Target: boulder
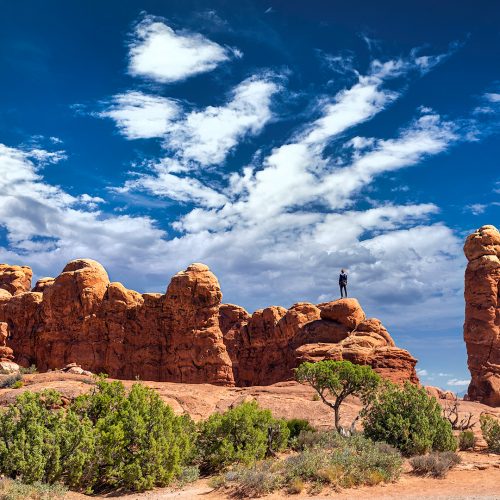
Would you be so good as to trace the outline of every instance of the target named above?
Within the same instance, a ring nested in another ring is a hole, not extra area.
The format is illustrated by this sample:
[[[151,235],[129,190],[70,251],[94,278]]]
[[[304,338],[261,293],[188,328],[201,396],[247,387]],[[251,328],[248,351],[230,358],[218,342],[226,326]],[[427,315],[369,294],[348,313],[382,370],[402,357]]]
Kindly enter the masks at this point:
[[[471,380],[468,390],[468,399],[477,401],[492,406],[500,406],[500,250],[500,232],[493,226],[487,225],[482,227],[467,237],[464,247],[464,252],[468,260],[465,276],[465,285],[464,289],[465,305],[464,339],[466,343],[468,358],[468,366],[471,373]]]
[[[341,324],[353,331],[366,317],[365,314],[357,300],[353,298],[346,298],[323,304],[321,307],[321,319],[330,320]]]

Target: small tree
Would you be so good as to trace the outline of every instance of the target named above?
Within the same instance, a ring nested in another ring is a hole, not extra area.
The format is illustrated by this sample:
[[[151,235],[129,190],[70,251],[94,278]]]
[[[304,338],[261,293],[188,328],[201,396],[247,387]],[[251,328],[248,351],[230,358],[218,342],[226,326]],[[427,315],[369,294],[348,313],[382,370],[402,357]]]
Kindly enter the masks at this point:
[[[341,361],[325,360],[314,363],[306,362],[300,365],[296,370],[296,378],[299,382],[311,385],[316,391],[324,404],[325,404],[334,410],[335,428],[339,433],[341,431],[340,420],[340,407],[343,402],[348,396],[353,395],[361,397],[363,401],[366,401],[369,395],[373,393],[380,383],[380,377],[370,366],[357,365],[347,361]]]

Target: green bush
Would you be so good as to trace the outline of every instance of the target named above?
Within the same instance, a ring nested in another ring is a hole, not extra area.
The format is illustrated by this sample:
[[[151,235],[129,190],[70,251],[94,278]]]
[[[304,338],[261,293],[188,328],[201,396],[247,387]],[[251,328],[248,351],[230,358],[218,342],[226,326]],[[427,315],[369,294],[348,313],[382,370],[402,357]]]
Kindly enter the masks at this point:
[[[338,432],[334,431],[302,431],[299,435],[294,444],[294,449],[301,451],[310,448],[332,449],[340,447],[344,442],[344,440]]]
[[[289,431],[285,421],[273,418],[270,410],[260,409],[254,400],[253,402],[245,403],[228,410],[223,414],[216,413],[200,424],[198,440],[198,460],[203,471],[210,472],[221,470],[228,466],[237,462],[250,464],[286,447],[289,435]]]
[[[291,419],[286,421],[287,426],[289,431],[289,443],[293,440],[295,441],[299,436],[302,432],[315,432],[315,430],[310,424],[308,420],[302,419]]]
[[[335,447],[328,444],[326,448],[314,447],[306,449],[281,461],[261,461],[248,468],[240,466],[224,475],[224,480],[220,482],[225,485],[233,485],[237,493],[246,497],[265,494],[285,487],[289,492],[302,491],[305,482],[309,483],[312,490],[318,492],[323,485],[329,484],[336,487],[349,487],[366,484],[370,485],[396,480],[401,475],[403,459],[397,450],[382,443],[376,443],[361,436],[345,438],[336,433],[331,433],[335,440]]]
[[[436,452],[421,456],[416,456],[410,459],[410,463],[415,474],[432,476],[439,478],[444,478],[452,467],[461,462],[461,458],[456,453],[449,451],[444,452]]]
[[[488,415],[481,415],[480,420],[481,430],[484,438],[487,443],[489,450],[500,454],[500,422],[492,417]]]
[[[469,430],[465,430],[465,431],[460,432],[458,439],[459,439],[459,449],[462,450],[466,450],[473,449],[475,445],[476,441],[473,431]]]
[[[427,395],[424,389],[406,382],[403,388],[389,383],[385,388],[379,392],[370,405],[364,412],[364,435],[376,441],[384,441],[394,446],[407,456],[424,454],[430,451],[454,451],[457,447],[457,443],[452,431],[451,423],[443,417],[441,408],[436,399]]]
[[[21,478],[26,483],[42,482],[51,484],[60,482],[74,488],[90,492],[106,489],[122,488],[132,490],[142,490],[165,485],[181,474],[183,466],[192,458],[194,449],[194,425],[189,418],[175,416],[170,408],[162,402],[156,392],[139,384],[134,384],[128,395],[120,382],[109,383],[101,378],[92,393],[78,397],[67,409],[63,410],[60,394],[51,390],[40,393],[23,392],[6,411],[0,413],[0,469],[2,473],[14,478]]]

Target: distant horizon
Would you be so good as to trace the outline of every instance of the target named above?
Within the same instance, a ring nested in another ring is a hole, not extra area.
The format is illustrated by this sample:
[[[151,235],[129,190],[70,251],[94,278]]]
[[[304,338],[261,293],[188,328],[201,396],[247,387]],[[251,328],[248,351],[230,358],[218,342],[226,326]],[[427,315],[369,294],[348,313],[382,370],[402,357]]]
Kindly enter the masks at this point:
[[[349,295],[357,298],[368,316],[380,319],[397,344],[419,359],[417,371],[423,384],[463,393],[470,380],[463,337],[465,259],[462,248],[466,236],[485,224],[499,225],[500,205],[500,6],[481,0],[472,6],[454,2],[352,2],[243,0],[236,5],[220,0],[45,1],[25,0],[0,5],[0,59],[3,75],[0,85],[0,262],[32,266],[35,278],[58,275],[68,260],[90,257],[103,265],[112,279],[140,292],[165,291],[171,276],[193,262],[205,262],[219,279],[224,299],[252,311],[275,304],[287,307],[298,301],[318,303],[339,298],[338,275],[342,267],[349,273]]]

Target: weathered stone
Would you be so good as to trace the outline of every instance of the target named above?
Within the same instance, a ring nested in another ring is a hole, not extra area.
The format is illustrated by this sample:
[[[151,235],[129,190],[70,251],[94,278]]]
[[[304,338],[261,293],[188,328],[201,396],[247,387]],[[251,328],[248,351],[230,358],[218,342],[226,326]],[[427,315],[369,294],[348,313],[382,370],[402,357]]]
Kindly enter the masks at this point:
[[[12,295],[16,295],[30,290],[31,286],[32,272],[31,268],[27,266],[12,266],[5,264],[0,264],[0,289],[3,289],[7,291]]]
[[[500,406],[500,253],[500,234],[494,226],[488,225],[482,227],[467,237],[465,244],[464,252],[468,260],[465,276],[465,311],[464,338],[467,348],[469,369],[471,373],[471,380],[468,390],[468,398],[493,406]]]
[[[33,291],[12,295],[8,290],[0,289],[0,319],[9,333],[9,346],[2,351],[6,360],[14,351],[17,361],[25,366],[35,364],[40,371],[64,368],[76,372],[108,373],[112,377],[117,378],[228,385],[267,385],[293,378],[293,371],[303,360],[346,359],[369,365],[392,380],[416,382],[415,361],[406,351],[396,348],[392,339],[378,319],[367,319],[356,299],[347,299],[316,305],[304,302],[294,304],[290,309],[274,306],[259,310],[252,315],[239,306],[221,303],[222,295],[217,279],[205,264],[193,264],[173,277],[165,295],[157,293],[140,294],[117,283],[110,283],[107,273],[99,263],[89,259],[78,259],[69,263],[58,277],[39,280]]]

